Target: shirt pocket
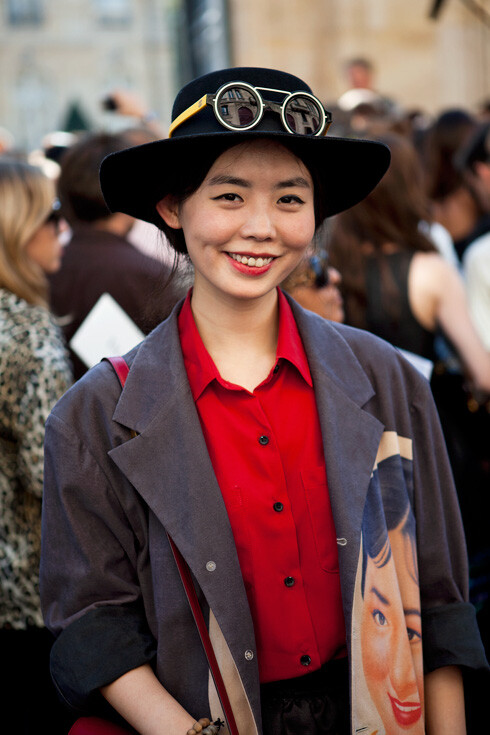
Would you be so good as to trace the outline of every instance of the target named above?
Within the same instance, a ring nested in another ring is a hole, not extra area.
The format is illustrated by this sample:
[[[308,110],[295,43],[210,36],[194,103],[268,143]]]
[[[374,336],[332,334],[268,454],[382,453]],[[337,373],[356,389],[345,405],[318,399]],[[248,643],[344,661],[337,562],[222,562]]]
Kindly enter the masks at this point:
[[[336,534],[324,467],[319,467],[301,471],[301,477],[311,522],[315,544],[320,565],[326,571],[332,573],[339,573]]]

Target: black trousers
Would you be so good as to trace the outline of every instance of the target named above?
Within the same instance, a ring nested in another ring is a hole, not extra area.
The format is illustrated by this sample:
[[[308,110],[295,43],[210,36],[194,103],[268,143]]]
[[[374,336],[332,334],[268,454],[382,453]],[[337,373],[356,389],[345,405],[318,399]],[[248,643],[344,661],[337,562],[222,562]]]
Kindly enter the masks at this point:
[[[348,666],[347,657],[326,663],[320,670],[297,678],[268,683],[261,685],[262,714],[264,735],[349,735],[350,730]]]

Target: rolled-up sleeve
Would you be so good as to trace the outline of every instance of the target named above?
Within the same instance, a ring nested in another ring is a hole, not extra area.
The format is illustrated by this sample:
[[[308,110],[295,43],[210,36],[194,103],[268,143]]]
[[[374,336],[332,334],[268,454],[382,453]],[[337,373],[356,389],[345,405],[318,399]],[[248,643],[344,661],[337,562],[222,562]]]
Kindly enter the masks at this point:
[[[424,656],[424,665],[427,672],[448,665],[455,665],[476,669],[489,669],[477,624],[474,606],[468,600],[468,567],[466,545],[457,496],[440,424],[429,387],[424,381],[412,406],[414,434],[413,448],[414,454],[414,507],[417,524],[417,542],[418,546]]]
[[[61,695],[72,707],[83,710],[101,686],[109,683],[128,671],[153,659],[156,646],[148,626],[142,599],[139,573],[145,551],[138,542],[127,511],[113,487],[113,480],[72,427],[52,413],[46,425],[45,454],[45,487],[43,499],[42,542],[40,581],[42,609],[46,625],[57,637],[52,652],[52,676]]]
[[[87,612],[65,628],[54,643],[51,654],[51,672],[53,680],[62,699],[72,708],[82,711],[93,701],[101,687],[115,680],[130,670],[146,663],[150,663],[155,655],[156,649],[155,642],[144,621],[143,609],[137,604],[131,605],[98,607]]]

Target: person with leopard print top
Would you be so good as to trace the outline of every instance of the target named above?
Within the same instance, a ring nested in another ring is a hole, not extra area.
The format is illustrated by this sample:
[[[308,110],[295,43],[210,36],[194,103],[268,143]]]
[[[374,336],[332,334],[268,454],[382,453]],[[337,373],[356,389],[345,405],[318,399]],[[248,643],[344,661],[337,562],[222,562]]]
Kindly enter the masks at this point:
[[[61,333],[48,309],[46,275],[58,269],[61,263],[62,247],[58,239],[58,215],[53,206],[55,195],[54,184],[39,169],[22,162],[0,158],[0,646],[5,673],[3,692],[2,722],[6,732],[37,733],[40,722],[50,723],[52,735],[66,733],[69,720],[57,698],[49,673],[49,654],[52,642],[51,635],[44,626],[40,608],[38,576],[40,560],[44,425],[50,410],[72,382],[72,375]]]

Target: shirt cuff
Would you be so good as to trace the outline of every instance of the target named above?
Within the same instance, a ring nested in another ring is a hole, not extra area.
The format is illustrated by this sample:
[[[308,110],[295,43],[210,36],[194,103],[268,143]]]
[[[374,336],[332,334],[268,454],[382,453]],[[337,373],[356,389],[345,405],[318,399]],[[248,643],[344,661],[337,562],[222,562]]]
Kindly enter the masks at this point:
[[[129,671],[152,660],[156,652],[156,642],[148,629],[142,609],[139,605],[105,605],[91,610],[63,630],[53,645],[51,652],[51,675],[62,699],[73,709],[83,712],[88,709],[93,710],[97,699],[103,706],[105,702],[99,693],[99,688],[110,683]]]
[[[456,602],[451,604],[437,607],[423,611],[422,616],[422,634],[424,658],[424,669],[426,673],[445,666],[455,665],[472,669],[489,669],[476,618],[475,609],[471,603],[463,602]]]

